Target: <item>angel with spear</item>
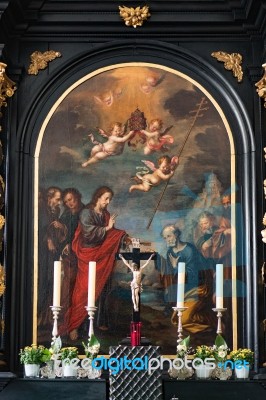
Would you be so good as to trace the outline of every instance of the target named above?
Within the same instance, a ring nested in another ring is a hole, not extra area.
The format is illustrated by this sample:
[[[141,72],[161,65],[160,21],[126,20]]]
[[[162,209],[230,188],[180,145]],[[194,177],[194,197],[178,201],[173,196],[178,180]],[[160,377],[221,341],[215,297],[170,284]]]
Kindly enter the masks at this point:
[[[152,187],[157,186],[163,181],[168,181],[174,174],[175,169],[178,165],[178,158],[179,157],[175,156],[171,158],[167,155],[163,155],[158,160],[158,167],[156,168],[153,162],[144,160],[141,161],[154,172],[150,173],[146,173],[143,175],[138,172],[134,178],[138,183],[130,186],[129,191],[130,193],[135,190],[143,191],[146,192],[150,191]]]

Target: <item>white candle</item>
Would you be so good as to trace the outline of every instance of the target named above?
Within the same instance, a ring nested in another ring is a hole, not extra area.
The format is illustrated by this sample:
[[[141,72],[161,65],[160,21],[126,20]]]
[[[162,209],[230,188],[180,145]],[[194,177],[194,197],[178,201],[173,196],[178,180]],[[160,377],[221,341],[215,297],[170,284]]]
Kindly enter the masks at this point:
[[[179,262],[178,265],[178,273],[177,292],[177,308],[181,308],[184,307],[184,301],[185,283],[185,263],[183,262]]]
[[[92,261],[90,262],[89,262],[88,281],[88,307],[95,307],[95,292],[96,274],[96,262]]]
[[[53,306],[56,307],[60,307],[61,288],[61,261],[55,261],[54,264],[54,276],[53,295]]]
[[[216,264],[216,308],[223,308],[223,264]]]

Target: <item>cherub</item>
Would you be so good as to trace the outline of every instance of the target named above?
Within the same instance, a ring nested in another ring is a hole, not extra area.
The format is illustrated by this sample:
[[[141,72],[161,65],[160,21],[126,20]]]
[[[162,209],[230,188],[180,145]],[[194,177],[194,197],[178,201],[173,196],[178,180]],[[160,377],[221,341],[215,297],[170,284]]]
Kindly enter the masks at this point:
[[[139,184],[133,185],[129,188],[129,192],[136,190],[138,190],[146,192],[150,191],[153,186],[158,186],[162,181],[166,181],[170,179],[174,174],[175,169],[178,165],[178,157],[176,156],[172,157],[172,160],[168,155],[164,155],[158,159],[158,167],[157,169],[151,161],[142,160],[150,169],[154,171],[153,173],[147,173],[141,176],[141,173],[137,173],[134,179],[138,181]]]
[[[155,253],[153,253],[146,262],[143,266],[139,267],[136,263],[132,262],[132,264],[128,264],[130,263],[121,255],[123,254],[119,254],[119,256],[127,267],[132,271],[133,275],[133,279],[131,282],[132,299],[134,310],[135,312],[139,311],[139,295],[142,291],[142,281],[141,283],[142,275],[142,271],[148,264],[152,258],[153,256],[154,258]]]
[[[95,146],[91,150],[90,158],[86,162],[82,163],[82,167],[86,167],[90,164],[96,163],[103,159],[108,157],[122,154],[124,147],[125,143],[134,133],[134,131],[131,131],[124,136],[125,127],[119,122],[115,122],[111,127],[110,133],[106,133],[103,129],[98,128],[99,133],[104,137],[107,137],[108,139],[105,143],[101,143],[95,140],[92,134],[88,135]]]
[[[150,154],[156,151],[163,150],[161,151],[168,149],[164,146],[167,144],[171,144],[175,141],[174,140],[173,136],[165,134],[173,127],[171,126],[162,131],[163,125],[163,123],[161,119],[157,118],[156,119],[152,119],[149,124],[149,130],[141,130],[140,132],[144,135],[146,136],[147,140],[144,149],[144,154]]]

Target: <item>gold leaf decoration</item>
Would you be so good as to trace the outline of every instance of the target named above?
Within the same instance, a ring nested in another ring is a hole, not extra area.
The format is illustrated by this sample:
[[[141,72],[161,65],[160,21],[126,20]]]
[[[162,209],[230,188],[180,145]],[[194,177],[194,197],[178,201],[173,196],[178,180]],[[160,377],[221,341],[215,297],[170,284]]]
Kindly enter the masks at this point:
[[[61,53],[56,51],[51,50],[43,53],[39,52],[41,51],[36,51],[32,53],[30,57],[31,61],[31,63],[28,69],[28,74],[33,75],[37,75],[39,71],[45,69],[50,61],[54,60],[56,58],[61,57]]]
[[[3,215],[0,214],[0,231],[2,229],[5,223],[5,219]]]
[[[222,51],[219,51],[211,53],[212,57],[216,58],[219,62],[220,61],[224,63],[224,68],[227,70],[232,70],[234,78],[235,77],[236,77],[238,82],[242,82],[243,78],[243,73],[241,65],[242,63],[242,56],[238,53],[232,53],[230,54]]]
[[[146,4],[144,7],[135,7],[137,8],[123,6],[119,6],[120,15],[121,17],[124,21],[126,26],[132,26],[135,28],[138,26],[142,26],[144,21],[148,19],[150,17],[149,8]]]
[[[4,294],[6,286],[5,285],[5,271],[4,267],[0,264],[0,296],[2,296]]]
[[[260,98],[264,99],[264,106],[266,109],[266,64],[263,64],[262,66],[264,69],[264,73],[263,77],[254,85],[258,88],[256,90]],[[265,160],[266,158],[266,148],[264,148],[265,154]]]
[[[7,106],[6,99],[8,97],[12,97],[16,88],[15,84],[12,80],[8,78],[5,72],[5,68],[8,66],[5,64],[0,62],[0,108],[1,110],[2,106],[6,107]]]

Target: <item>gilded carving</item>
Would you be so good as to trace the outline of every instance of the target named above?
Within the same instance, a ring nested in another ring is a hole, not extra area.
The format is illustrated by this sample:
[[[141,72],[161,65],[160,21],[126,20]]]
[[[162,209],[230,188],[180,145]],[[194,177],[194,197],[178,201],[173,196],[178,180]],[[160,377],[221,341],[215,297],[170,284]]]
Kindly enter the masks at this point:
[[[4,294],[6,286],[5,285],[5,272],[4,268],[0,263],[0,296],[2,296]]]
[[[6,64],[0,62],[0,110],[3,106],[5,107],[7,106],[6,99],[8,97],[12,97],[16,89],[15,84],[12,80],[8,78],[5,72]],[[0,115],[1,117],[1,112]]]
[[[234,78],[235,77],[236,77],[238,82],[242,82],[243,78],[243,73],[241,63],[242,65],[242,56],[238,53],[232,53],[230,54],[222,51],[219,51],[211,53],[212,57],[216,58],[219,61],[224,62],[224,68],[227,70],[232,70]]]
[[[5,223],[5,219],[3,215],[0,214],[0,231],[2,229]]]
[[[264,224],[264,229],[261,231],[262,239],[263,242],[266,243],[266,214],[265,212],[262,222],[263,226]],[[265,198],[266,200],[266,178],[263,183],[264,188],[264,192]],[[264,154],[265,152],[264,156],[265,162],[266,160],[266,147],[264,147]],[[263,65],[266,67],[266,64]],[[264,105],[265,107],[265,102]]]
[[[31,63],[29,66],[28,70],[28,74],[32,75],[36,75],[40,72],[38,71],[41,70],[45,69],[48,65],[48,63],[56,58],[61,57],[61,53],[56,51],[50,50],[51,51],[46,51],[42,53],[40,51],[36,51],[32,53],[30,57],[31,61]]]
[[[138,26],[142,26],[144,21],[148,19],[150,17],[149,8],[146,4],[144,7],[135,7],[137,8],[123,6],[119,6],[120,14],[121,17],[124,21],[126,26],[132,26],[135,28]]]
[[[263,77],[254,85],[258,88],[256,90],[260,98],[261,97],[264,101],[264,106],[266,109],[266,63],[261,66],[264,68],[264,73]],[[265,156],[263,157],[266,157],[266,153]]]

